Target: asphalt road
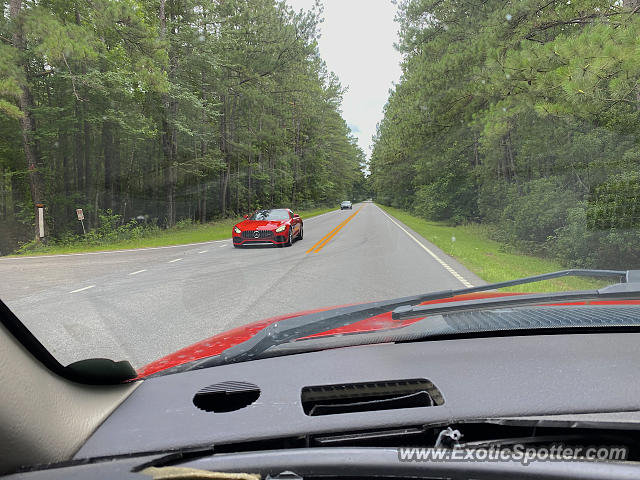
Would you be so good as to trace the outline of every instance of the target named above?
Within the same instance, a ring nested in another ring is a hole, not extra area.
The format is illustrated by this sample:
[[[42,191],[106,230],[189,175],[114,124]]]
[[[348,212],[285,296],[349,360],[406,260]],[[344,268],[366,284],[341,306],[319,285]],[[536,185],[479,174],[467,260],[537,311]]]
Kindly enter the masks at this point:
[[[335,211],[304,221],[304,239],[287,248],[255,246],[241,249],[233,248],[230,239],[191,245],[99,253],[0,259],[0,297],[63,364],[89,357],[104,357],[129,360],[136,368],[194,342],[247,323],[277,315],[328,306],[367,302],[483,283],[481,279],[372,203],[355,204],[353,210]]]

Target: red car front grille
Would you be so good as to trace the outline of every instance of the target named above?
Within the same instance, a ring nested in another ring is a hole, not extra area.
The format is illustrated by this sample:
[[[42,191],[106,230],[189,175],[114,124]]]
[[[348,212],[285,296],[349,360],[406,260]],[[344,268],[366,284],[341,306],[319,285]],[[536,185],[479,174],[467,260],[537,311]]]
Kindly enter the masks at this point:
[[[263,239],[272,238],[274,234],[271,230],[248,230],[242,232],[242,239]]]

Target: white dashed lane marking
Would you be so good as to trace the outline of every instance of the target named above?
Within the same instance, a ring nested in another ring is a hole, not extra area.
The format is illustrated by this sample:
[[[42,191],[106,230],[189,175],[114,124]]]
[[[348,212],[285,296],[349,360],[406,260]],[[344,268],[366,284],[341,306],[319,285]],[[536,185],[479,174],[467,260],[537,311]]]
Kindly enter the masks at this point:
[[[147,271],[146,269],[141,269],[143,270],[139,270],[134,272],[129,273],[128,275],[134,275]]]
[[[75,293],[87,290],[95,287],[95,285],[91,285],[89,286],[74,290],[68,293]]]
[[[177,262],[182,260],[184,258],[177,258],[172,260],[171,260],[167,263],[172,263]]]
[[[208,252],[208,250],[204,250],[197,253],[202,254],[203,254],[207,252]]]

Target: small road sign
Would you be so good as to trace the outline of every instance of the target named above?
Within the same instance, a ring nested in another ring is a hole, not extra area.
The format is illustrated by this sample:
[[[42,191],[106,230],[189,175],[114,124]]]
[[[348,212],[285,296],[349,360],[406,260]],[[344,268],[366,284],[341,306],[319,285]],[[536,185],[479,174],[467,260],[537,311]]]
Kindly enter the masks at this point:
[[[76,209],[77,216],[82,225],[83,235],[87,235],[86,234],[84,223],[84,217],[83,210],[81,209]]]

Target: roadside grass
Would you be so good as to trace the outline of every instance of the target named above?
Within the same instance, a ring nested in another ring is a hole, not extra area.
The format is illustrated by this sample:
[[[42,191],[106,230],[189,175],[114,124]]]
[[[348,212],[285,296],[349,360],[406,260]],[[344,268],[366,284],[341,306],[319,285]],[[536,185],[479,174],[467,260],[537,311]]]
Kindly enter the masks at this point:
[[[78,242],[67,245],[44,245],[8,256],[26,256],[63,254],[118,250],[179,245],[229,239],[231,235],[231,227],[242,220],[242,218],[231,218],[203,224],[194,224],[163,230],[159,229],[135,239],[130,239],[107,243],[88,244],[83,242]],[[302,211],[295,211],[305,220],[337,209],[334,207],[324,207]]]
[[[566,269],[562,264],[554,260],[530,255],[511,249],[490,238],[490,228],[484,225],[474,224],[459,226],[450,226],[443,222],[435,222],[424,220],[399,209],[376,204],[382,209],[415,231],[449,255],[455,258],[471,271],[489,283],[499,282]],[[598,288],[617,281],[615,278],[599,279],[587,277],[578,278],[572,277],[562,278],[502,289],[503,291],[526,292],[540,292],[578,290]]]

